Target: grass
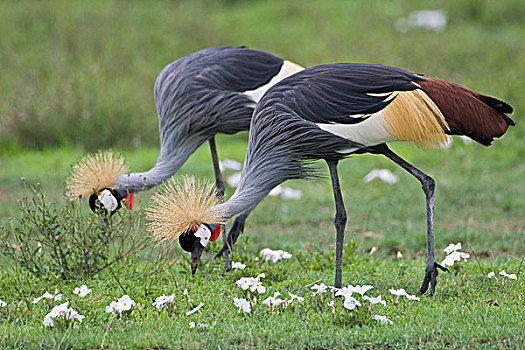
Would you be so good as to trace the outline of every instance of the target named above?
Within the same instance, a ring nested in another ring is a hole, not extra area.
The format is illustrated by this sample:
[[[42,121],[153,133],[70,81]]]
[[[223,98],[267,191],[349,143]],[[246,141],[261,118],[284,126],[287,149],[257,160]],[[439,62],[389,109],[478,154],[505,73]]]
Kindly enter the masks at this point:
[[[160,348],[419,348],[523,348],[523,257],[525,253],[524,129],[520,120],[525,90],[525,28],[522,24],[525,8],[522,2],[445,1],[426,3],[406,0],[385,3],[364,1],[150,2],[147,6],[122,1],[70,2],[0,2],[0,62],[4,68],[0,82],[0,222],[18,216],[17,198],[26,194],[21,177],[29,184],[40,182],[50,201],[61,203],[70,166],[88,150],[111,146],[125,155],[133,171],[143,171],[156,164],[158,132],[152,94],[153,79],[166,63],[201,48],[223,45],[243,45],[269,51],[307,66],[338,61],[383,63],[461,83],[466,87],[504,99],[514,106],[517,125],[491,147],[463,144],[458,138],[449,150],[422,151],[410,145],[394,144],[395,151],[437,180],[435,223],[437,258],[443,259],[442,248],[459,241],[472,257],[450,273],[440,274],[437,295],[417,302],[396,301],[387,289],[396,287],[415,294],[421,282],[426,244],[424,196],[417,181],[383,157],[368,155],[356,156],[340,163],[341,182],[348,215],[343,284],[373,284],[371,295],[381,294],[388,304],[372,311],[392,318],[395,324],[383,326],[371,318],[367,307],[355,313],[343,309],[339,300],[334,313],[326,304],[331,296],[311,297],[310,283],[333,283],[334,246],[333,199],[328,178],[312,183],[292,180],[285,185],[303,191],[301,201],[284,201],[277,197],[267,197],[252,214],[236,248],[234,259],[248,264],[247,270],[222,275],[222,261],[211,259],[219,247],[213,244],[204,258],[204,267],[191,278],[187,254],[175,248],[169,262],[158,262],[151,252],[85,281],[44,280],[28,275],[0,257],[0,298],[10,304],[0,310],[0,348]],[[234,283],[241,276],[254,276],[265,271],[268,294],[289,292],[306,297],[304,303],[288,309],[269,311],[258,302],[251,314],[238,313],[232,298],[247,296]],[[33,305],[30,300],[56,288],[86,318],[79,328],[43,328],[42,320],[51,307],[49,303]],[[443,8],[450,20],[444,32],[414,30],[402,35],[395,30],[395,20],[421,8]],[[247,142],[247,134],[218,137],[219,157],[243,161]],[[214,178],[207,145],[193,155],[176,176],[186,174]],[[138,304],[134,314],[121,320],[105,314],[104,307],[127,292]],[[363,178],[373,168],[387,168],[401,179],[397,184],[364,183]],[[294,258],[270,265],[254,259],[260,250],[267,247],[289,251]],[[176,303],[158,313],[151,304],[157,295],[176,293]],[[518,281],[486,278],[488,271],[518,273]],[[82,301],[71,290],[85,282],[94,292]],[[137,210],[142,211],[151,192],[138,194]],[[206,305],[197,313],[187,317],[183,314],[201,301]],[[189,329],[188,322],[208,323],[209,329]],[[402,267],[394,256],[398,250],[403,252]],[[188,288],[192,303],[181,293]],[[326,164],[316,163],[327,175]],[[88,216],[87,202],[82,204]]]

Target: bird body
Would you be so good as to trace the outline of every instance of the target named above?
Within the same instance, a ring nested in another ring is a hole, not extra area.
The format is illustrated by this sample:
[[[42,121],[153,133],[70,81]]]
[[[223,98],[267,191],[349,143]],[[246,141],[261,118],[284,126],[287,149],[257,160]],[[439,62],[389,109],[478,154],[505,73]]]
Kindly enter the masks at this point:
[[[275,82],[303,68],[300,66],[265,52],[245,48],[220,47],[202,50],[177,60],[166,66],[157,77],[154,88],[155,103],[159,119],[160,148],[158,159],[155,166],[147,172],[126,174],[118,178],[113,187],[122,192],[127,193],[146,190],[163,182],[176,172],[195,150],[218,133],[231,134],[248,130],[254,107],[261,95]]]
[[[313,160],[323,159],[327,162],[331,176],[336,207],[336,270],[335,287],[341,287],[342,253],[346,216],[338,179],[337,164],[341,159],[350,155],[367,152],[384,155],[402,167],[420,181],[426,196],[427,216],[427,262],[424,279],[420,292],[424,293],[431,284],[431,295],[436,286],[437,268],[445,269],[435,262],[433,218],[435,183],[433,179],[402,159],[390,150],[385,143],[393,141],[409,141],[423,148],[441,146],[447,139],[448,135],[465,135],[486,146],[490,145],[494,138],[502,136],[514,122],[506,114],[512,112],[512,107],[504,102],[466,89],[458,85],[433,78],[428,78],[396,68],[370,64],[341,63],[308,68],[285,79],[271,87],[258,103],[251,121],[248,148],[239,184],[233,196],[227,201],[209,209],[210,213],[220,212],[223,221],[239,213],[249,212],[277,185],[289,179],[307,179],[318,175],[318,170],[308,166]]]

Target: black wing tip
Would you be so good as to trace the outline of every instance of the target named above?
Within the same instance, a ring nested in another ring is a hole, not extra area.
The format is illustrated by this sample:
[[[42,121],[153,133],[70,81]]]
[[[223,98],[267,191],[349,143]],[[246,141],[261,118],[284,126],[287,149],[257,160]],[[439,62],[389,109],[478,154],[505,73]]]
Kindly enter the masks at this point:
[[[505,121],[507,125],[511,126],[515,126],[516,124],[516,122],[511,118],[505,115],[504,118]]]

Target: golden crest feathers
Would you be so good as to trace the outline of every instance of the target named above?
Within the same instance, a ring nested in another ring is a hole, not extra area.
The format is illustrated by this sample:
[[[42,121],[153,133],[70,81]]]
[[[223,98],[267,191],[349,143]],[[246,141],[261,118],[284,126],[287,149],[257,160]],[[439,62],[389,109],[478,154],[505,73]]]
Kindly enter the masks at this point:
[[[129,172],[129,167],[125,164],[123,155],[113,154],[112,150],[104,151],[99,150],[96,154],[89,154],[84,157],[77,163],[72,166],[72,175],[66,180],[66,196],[73,200],[91,195],[93,192],[103,188],[110,188],[119,176],[123,175]]]
[[[221,199],[217,197],[217,194],[213,184],[205,180],[201,181],[194,178],[184,176],[181,182],[176,182],[173,178],[169,180],[155,193],[151,196],[148,207],[146,208],[147,228],[153,238],[161,241],[177,239],[182,234],[192,227],[197,226],[203,223],[214,224],[221,224],[225,223],[224,212],[215,206],[221,204]]]

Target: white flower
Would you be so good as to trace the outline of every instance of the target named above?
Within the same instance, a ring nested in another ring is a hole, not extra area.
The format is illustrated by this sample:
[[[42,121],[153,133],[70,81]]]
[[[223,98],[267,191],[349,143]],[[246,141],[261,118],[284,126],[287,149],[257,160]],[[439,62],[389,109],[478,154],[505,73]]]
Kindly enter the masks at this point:
[[[106,310],[105,308],[106,313],[112,313],[117,310],[118,303],[116,301],[112,301],[106,308]]]
[[[84,297],[88,295],[88,294],[92,292],[92,289],[89,288],[85,285],[80,286],[82,287],[76,287],[73,292],[75,294],[79,295],[79,297]]]
[[[232,268],[235,269],[245,269],[246,267],[246,265],[239,262],[232,262]]]
[[[411,300],[415,300],[419,301],[421,299],[413,295],[408,294],[404,289],[394,290],[396,289],[389,289],[390,293],[397,296],[404,296],[408,299]]]
[[[58,301],[62,300],[63,295],[61,294],[57,294],[59,295],[55,295],[54,298],[55,301]]]
[[[490,278],[494,278],[495,277],[495,273],[491,271],[491,272],[488,273],[487,277]]]
[[[515,274],[508,274],[504,271],[506,270],[502,270],[499,274],[508,278],[511,279],[517,280],[517,275]]]
[[[189,295],[188,290],[185,288],[183,292],[183,295],[186,295],[184,296]]]
[[[122,311],[127,311],[131,309],[131,307],[136,305],[135,301],[134,301],[127,295],[123,295],[117,302],[117,307],[119,312],[122,313]]]
[[[403,256],[401,252],[399,251],[397,251],[397,255],[396,253],[397,259],[401,259]]]
[[[353,297],[349,296],[346,296],[343,305],[346,308],[350,310],[354,310],[357,306],[361,306],[361,304],[358,300]]]
[[[353,287],[353,291],[362,295],[363,295],[369,290],[374,288],[374,287],[370,285],[365,285],[361,286],[359,285],[355,285],[357,286]],[[352,287],[350,284],[349,287]]]
[[[378,297],[370,297],[365,295],[363,298],[364,300],[368,300],[370,303],[374,304],[378,304],[386,305],[386,301],[384,299],[383,301],[380,294]]]
[[[241,172],[237,172],[226,178],[226,181],[230,187],[235,188],[237,187],[240,181],[241,177]]]
[[[455,251],[454,251],[447,255],[441,264],[444,266],[453,266],[455,261],[459,261],[462,259],[465,261],[471,256],[467,253]]]
[[[223,169],[229,169],[236,170],[238,171],[242,169],[242,167],[241,163],[237,162],[238,161],[228,159],[224,159],[224,160],[219,162],[219,167],[221,172],[225,170]]]
[[[364,177],[364,181],[366,182],[370,182],[376,178],[378,178],[384,182],[389,184],[393,184],[398,182],[398,177],[392,174],[389,170],[385,169],[373,169],[371,172]]]
[[[239,311],[243,311],[244,312],[249,313],[251,312],[251,308],[250,303],[248,300],[241,298],[234,298],[234,305],[239,308]]]
[[[452,243],[447,246],[443,251],[447,254],[449,254],[455,251],[460,250],[462,249],[462,245],[461,242],[456,243],[458,244],[452,244]]]
[[[293,294],[289,292],[288,293],[290,297],[291,298],[287,301],[289,305],[290,304],[293,303],[294,300],[297,300],[298,302],[302,302],[304,301],[304,297],[301,297],[297,295]]]
[[[290,188],[284,187],[283,187],[281,195],[281,197],[283,200],[287,200],[292,199],[297,200],[301,199],[302,195],[302,192],[299,190],[295,190]]]
[[[160,310],[161,308],[165,307],[166,304],[169,303],[173,302],[175,295],[176,294],[173,294],[169,296],[164,295],[157,297],[155,301],[153,302],[153,306]]]
[[[33,298],[35,299],[31,302],[34,304],[38,303],[41,299],[53,299],[54,297],[55,296],[46,291],[43,295],[37,298]]]
[[[249,287],[251,292],[255,292],[256,291],[260,294],[261,294],[266,292],[266,288],[264,287],[260,281],[260,278],[264,278],[265,277],[264,272],[256,277],[244,277],[236,281],[236,285],[242,289],[246,291]]]
[[[274,250],[267,248],[263,249],[260,253],[263,257],[265,262],[269,261],[267,260],[272,260],[274,263],[282,259],[289,259],[293,256],[291,254],[282,250]]]
[[[275,292],[273,297],[269,297],[261,303],[269,307],[270,306],[277,306],[285,302],[286,301],[277,297],[282,295],[281,294],[280,292]]]
[[[323,283],[319,284],[321,285],[315,284],[311,288],[312,290],[316,290],[315,291],[313,294],[314,295],[321,294],[326,292],[328,287]]]
[[[81,322],[86,316],[81,315],[76,311],[68,306],[69,305],[69,301],[62,304],[55,306],[44,318],[44,325],[50,327],[54,326],[54,322],[53,319],[59,317],[63,315],[65,316],[67,320],[77,320]]]
[[[49,316],[49,314],[44,317],[44,319],[43,324],[47,327],[52,327],[54,326],[54,322],[52,318],[52,317]]]
[[[195,322],[189,322],[189,327],[191,328],[195,328]]]
[[[372,317],[376,320],[380,321],[381,324],[392,324],[394,323],[385,316],[377,315],[377,314]]]
[[[330,307],[334,307],[335,303],[335,300],[332,300],[326,304]]]
[[[0,307],[6,307],[7,305],[7,303],[1,299],[0,300]]]
[[[198,311],[204,304],[205,303],[200,302],[202,303],[199,303],[197,307],[192,310],[189,311],[184,315],[188,316]]]
[[[362,285],[364,286],[356,285],[355,287],[351,285],[346,286],[348,287],[344,287],[340,289],[336,292],[335,296],[344,296],[345,298],[352,295],[352,293],[357,293],[363,295],[369,290],[373,288],[373,286],[369,285]]]

